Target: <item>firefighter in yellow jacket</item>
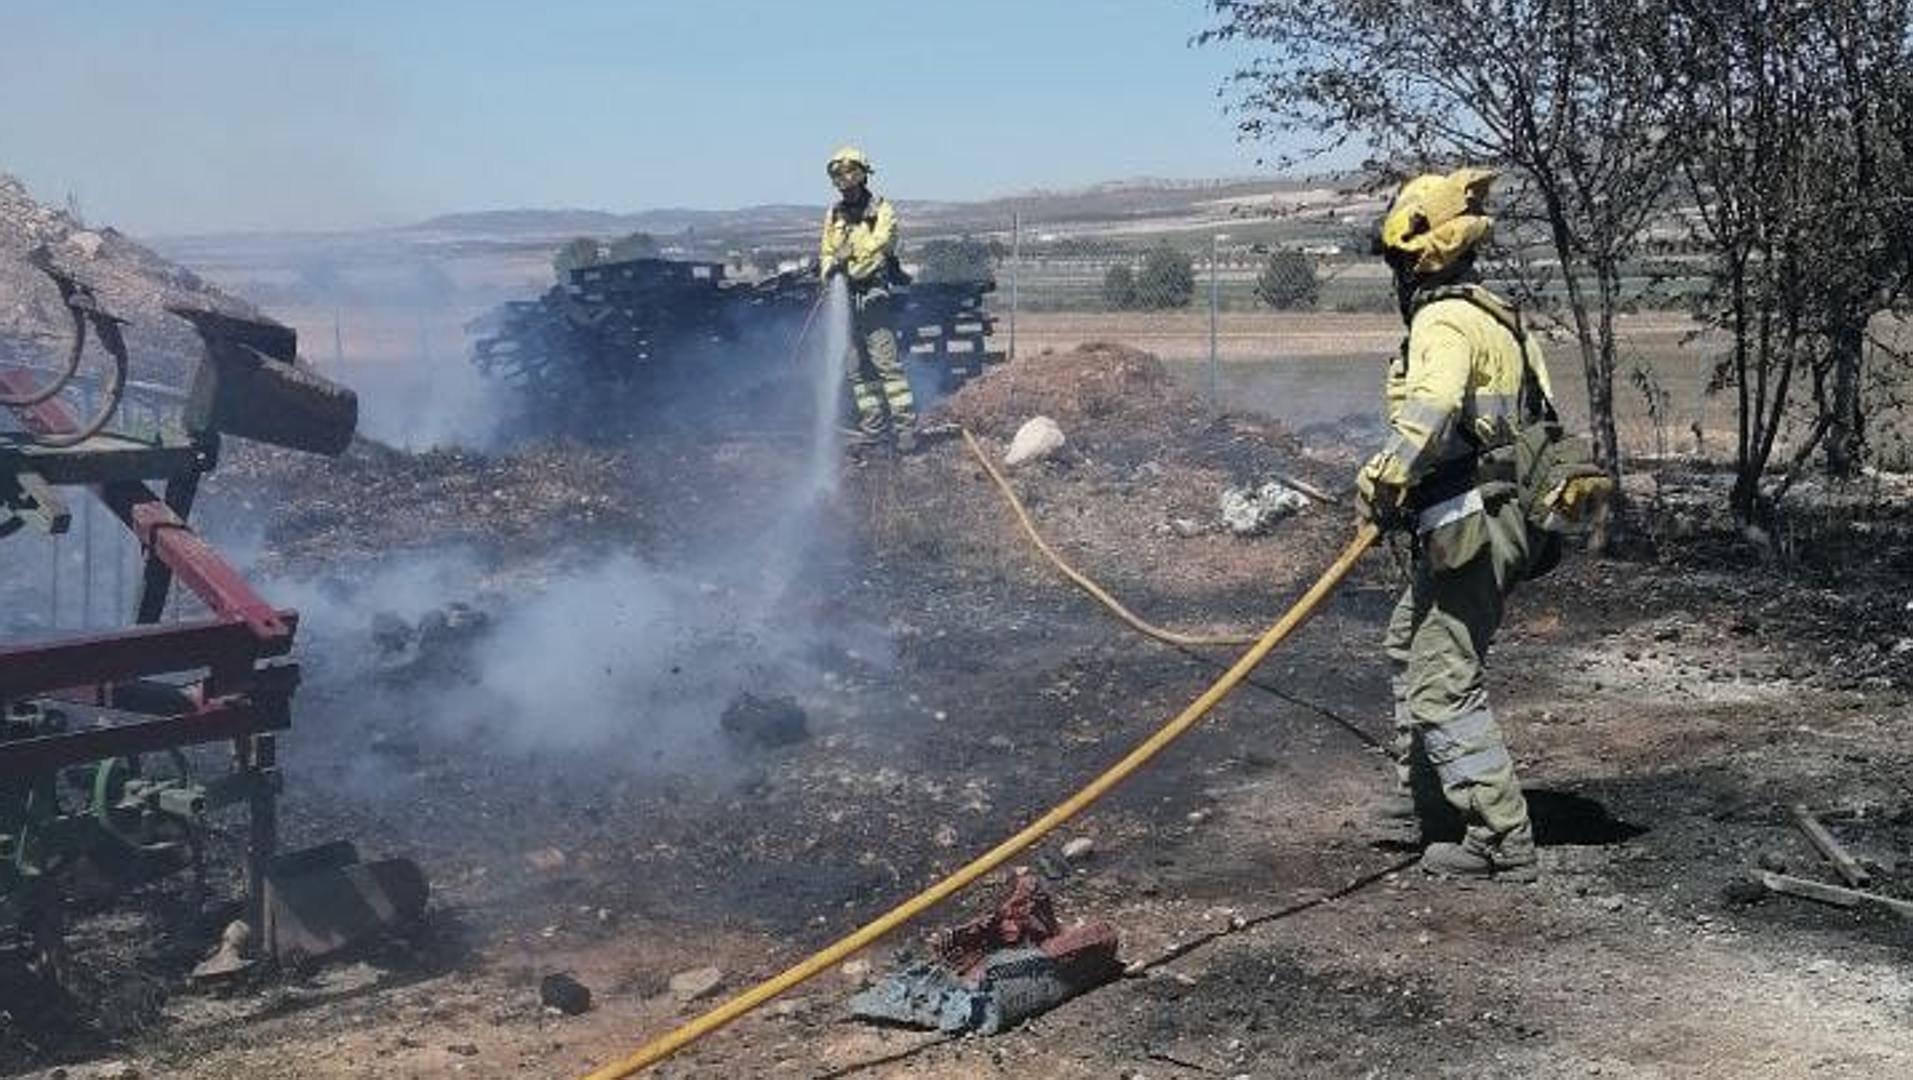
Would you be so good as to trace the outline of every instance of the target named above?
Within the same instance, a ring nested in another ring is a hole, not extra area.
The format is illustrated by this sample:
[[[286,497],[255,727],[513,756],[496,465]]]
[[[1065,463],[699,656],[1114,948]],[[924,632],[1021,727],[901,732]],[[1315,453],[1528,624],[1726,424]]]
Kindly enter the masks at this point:
[[[1404,185],[1383,220],[1377,247],[1392,269],[1408,334],[1385,380],[1389,440],[1360,470],[1357,484],[1367,514],[1412,536],[1412,577],[1388,624],[1384,645],[1394,671],[1398,804],[1412,807],[1428,831],[1444,800],[1464,825],[1461,842],[1432,842],[1421,857],[1424,870],[1446,876],[1532,880],[1537,873],[1533,828],[1509,751],[1488,700],[1482,668],[1508,596],[1530,570],[1530,532],[1514,481],[1514,442],[1525,426],[1552,416],[1550,379],[1537,342],[1524,329],[1518,312],[1478,283],[1474,258],[1492,223],[1481,208],[1495,174],[1466,167],[1450,174],[1421,176]]]
[[[911,453],[916,444],[914,400],[902,365],[892,319],[893,289],[904,281],[896,252],[897,240],[895,212],[887,200],[872,193],[866,184],[873,168],[863,152],[855,147],[843,147],[830,158],[826,169],[841,198],[827,213],[822,232],[819,265],[826,284],[835,274],[844,276],[852,306],[851,349],[849,379],[858,416],[858,443],[876,446],[884,436],[886,421],[898,452]]]

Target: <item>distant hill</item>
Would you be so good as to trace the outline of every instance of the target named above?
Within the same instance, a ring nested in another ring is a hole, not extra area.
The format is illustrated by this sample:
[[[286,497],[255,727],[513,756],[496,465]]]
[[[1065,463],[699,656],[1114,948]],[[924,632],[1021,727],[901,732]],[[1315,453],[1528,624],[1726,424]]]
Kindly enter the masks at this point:
[[[920,200],[889,194],[909,223],[911,235],[939,232],[1006,230],[1013,210],[1027,220],[1055,224],[1104,221],[1191,213],[1220,200],[1251,200],[1336,182],[1332,179],[1287,180],[1270,179],[1173,180],[1137,178],[1056,191],[1037,190],[980,201]],[[727,210],[659,209],[626,214],[582,209],[514,209],[445,214],[396,231],[403,234],[447,239],[542,240],[575,235],[606,236],[642,231],[661,238],[679,236],[689,230],[706,237],[749,237],[767,242],[807,238],[816,226],[826,199],[822,196],[815,205],[769,204]]]
[[[675,236],[690,230],[700,233],[733,233],[813,226],[820,212],[818,207],[771,204],[731,210],[705,210],[670,208],[624,213],[576,209],[517,209],[465,212],[440,215],[395,231],[404,234],[450,238],[512,240],[576,235],[603,236],[643,232],[658,236]]]

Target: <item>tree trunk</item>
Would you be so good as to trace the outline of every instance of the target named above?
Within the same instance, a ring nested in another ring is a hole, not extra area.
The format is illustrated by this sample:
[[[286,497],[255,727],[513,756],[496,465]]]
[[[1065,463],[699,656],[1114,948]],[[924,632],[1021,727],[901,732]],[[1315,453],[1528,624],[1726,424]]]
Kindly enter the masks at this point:
[[[1619,268],[1609,259],[1597,268],[1597,284],[1599,292],[1598,322],[1594,357],[1586,371],[1588,390],[1591,436],[1598,461],[1607,471],[1619,491],[1622,455],[1618,442],[1614,408],[1615,339],[1614,314],[1619,301]]]
[[[1841,321],[1830,336],[1832,380],[1824,463],[1827,476],[1848,479],[1859,474],[1865,441],[1864,422],[1860,400],[1860,388],[1865,336],[1865,321],[1850,316]]]
[[[1558,194],[1550,187],[1543,187],[1543,194],[1554,248],[1575,326],[1588,392],[1590,434],[1597,461],[1615,481],[1618,499],[1620,458],[1613,412],[1613,358],[1610,339],[1608,349],[1602,349],[1602,333],[1590,324],[1589,308],[1579,275],[1574,268],[1574,246],[1565,209]],[[1602,316],[1604,320],[1612,317],[1604,296]]]

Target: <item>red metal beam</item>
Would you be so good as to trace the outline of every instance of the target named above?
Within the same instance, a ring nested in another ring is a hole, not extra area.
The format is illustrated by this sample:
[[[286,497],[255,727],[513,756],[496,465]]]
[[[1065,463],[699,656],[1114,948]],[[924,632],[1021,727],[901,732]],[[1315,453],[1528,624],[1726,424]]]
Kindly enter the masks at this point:
[[[237,615],[87,634],[29,644],[0,646],[0,701],[75,687],[119,682],[143,676],[208,668],[250,667],[256,660],[286,654],[298,616],[290,610],[276,613],[289,630],[284,637],[262,641]]]
[[[36,434],[47,435],[63,434],[76,429],[78,422],[57,398],[31,406],[14,409],[26,429]],[[0,367],[0,389],[15,397],[27,397],[41,389],[34,373],[14,367]]]
[[[133,531],[143,545],[167,565],[178,579],[218,615],[239,617],[263,641],[290,641],[291,626],[215,550],[189,528],[149,487],[139,481],[120,481],[101,485],[94,489],[104,504]]]
[[[216,614],[239,617],[261,641],[290,640],[291,628],[278,611],[252,590],[249,584],[141,481],[125,480],[104,483],[91,489],[136,535],[144,547],[164,564]],[[39,434],[58,434],[75,430],[80,422],[56,399],[15,411],[29,431]],[[34,387],[33,376],[17,369],[0,368],[0,388],[14,395],[28,394]]]
[[[283,691],[262,702],[241,694],[213,700],[197,712],[157,720],[149,719],[0,743],[0,782],[39,775],[70,765],[188,745],[195,745],[288,728],[289,716]],[[109,710],[88,710],[102,717],[129,716]]]

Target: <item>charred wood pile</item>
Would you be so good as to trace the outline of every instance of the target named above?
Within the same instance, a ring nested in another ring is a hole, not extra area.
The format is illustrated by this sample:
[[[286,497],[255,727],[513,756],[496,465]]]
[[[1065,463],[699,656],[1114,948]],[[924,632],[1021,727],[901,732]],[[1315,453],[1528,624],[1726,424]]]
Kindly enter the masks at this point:
[[[688,372],[712,391],[723,392],[726,379],[747,368],[763,369],[788,359],[822,290],[814,273],[804,268],[753,281],[729,278],[720,263],[641,258],[572,268],[537,300],[506,302],[472,323],[474,364],[486,375],[510,387],[522,418],[535,427],[586,422],[645,403],[667,371]],[[1003,356],[988,347],[995,322],[983,304],[992,282],[938,282],[912,285],[899,293],[895,315],[900,342],[923,377],[940,393],[952,390]]]

